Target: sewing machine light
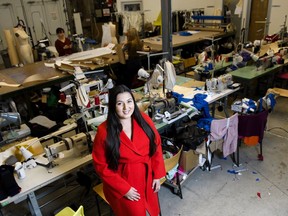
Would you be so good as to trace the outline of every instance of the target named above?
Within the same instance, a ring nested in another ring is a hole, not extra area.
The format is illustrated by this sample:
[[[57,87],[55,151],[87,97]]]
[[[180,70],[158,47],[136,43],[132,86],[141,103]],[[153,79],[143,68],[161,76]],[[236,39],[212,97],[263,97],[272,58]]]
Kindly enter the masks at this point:
[[[143,79],[147,79],[151,76],[150,75],[147,71],[142,68],[141,67],[138,71],[138,79],[145,78]]]
[[[106,84],[106,88],[108,89],[112,89],[114,86],[113,82],[111,78],[109,78]]]
[[[21,123],[21,118],[19,113],[17,112],[9,112],[5,113],[0,113],[0,128],[7,126],[11,124],[20,125]]]
[[[26,161],[32,158],[33,156],[33,154],[23,146],[19,148],[21,149],[20,150],[22,154],[25,159],[25,161]]]

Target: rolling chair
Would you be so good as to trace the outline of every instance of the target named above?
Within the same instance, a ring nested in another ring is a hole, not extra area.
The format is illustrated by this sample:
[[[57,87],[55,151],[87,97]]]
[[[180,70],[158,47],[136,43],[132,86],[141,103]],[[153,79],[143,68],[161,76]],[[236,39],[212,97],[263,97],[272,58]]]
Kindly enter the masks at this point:
[[[82,205],[81,205],[76,212],[69,207],[66,207],[56,214],[55,216],[84,216],[84,209]]]

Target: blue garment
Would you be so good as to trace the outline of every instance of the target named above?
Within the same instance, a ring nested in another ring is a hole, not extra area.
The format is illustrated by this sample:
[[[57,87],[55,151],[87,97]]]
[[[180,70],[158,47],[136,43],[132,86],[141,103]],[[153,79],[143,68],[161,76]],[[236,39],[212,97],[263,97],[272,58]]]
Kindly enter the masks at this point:
[[[200,111],[203,111],[203,114],[205,118],[211,118],[211,115],[210,115],[208,102],[204,100],[207,96],[206,94],[197,93],[192,100],[193,101],[193,105]]]
[[[210,129],[211,123],[213,119],[212,117],[210,118],[202,118],[197,121],[197,127],[201,128],[208,132],[210,132]]]
[[[177,100],[177,103],[180,104],[181,102],[185,102],[186,103],[192,101],[192,99],[182,97],[185,95],[181,94],[180,94],[176,92],[172,92],[173,98],[174,96]]]
[[[244,101],[244,105],[245,103],[248,108],[247,109],[247,113],[252,113],[250,112],[254,113],[257,109],[257,105],[256,102],[250,99],[248,101]]]

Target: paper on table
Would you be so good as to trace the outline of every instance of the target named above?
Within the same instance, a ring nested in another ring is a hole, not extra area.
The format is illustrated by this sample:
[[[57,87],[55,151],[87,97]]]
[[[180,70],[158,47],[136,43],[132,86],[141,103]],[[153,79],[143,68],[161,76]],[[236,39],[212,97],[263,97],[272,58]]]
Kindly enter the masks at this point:
[[[0,82],[0,86],[13,87],[18,87],[21,85],[19,84],[11,84],[4,82]]]
[[[112,52],[112,50],[106,47],[101,47],[103,48],[99,48],[91,50],[81,52],[72,54],[72,55],[66,57],[70,60],[82,60],[89,59],[104,55],[111,54]]]

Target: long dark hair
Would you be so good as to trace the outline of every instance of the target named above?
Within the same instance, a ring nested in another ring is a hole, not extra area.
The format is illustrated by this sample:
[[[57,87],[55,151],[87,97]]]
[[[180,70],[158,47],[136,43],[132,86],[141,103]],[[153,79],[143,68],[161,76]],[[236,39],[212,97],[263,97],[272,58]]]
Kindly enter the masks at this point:
[[[106,155],[108,167],[113,170],[118,170],[118,162],[120,155],[119,149],[120,147],[120,133],[123,129],[119,119],[116,113],[116,103],[117,95],[121,93],[127,92],[131,94],[135,107],[132,116],[144,131],[148,137],[150,141],[149,146],[149,156],[152,157],[156,150],[155,137],[155,133],[143,117],[135,101],[135,99],[130,89],[124,85],[118,85],[109,91],[109,98],[107,122],[107,126],[106,149]]]

